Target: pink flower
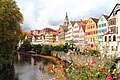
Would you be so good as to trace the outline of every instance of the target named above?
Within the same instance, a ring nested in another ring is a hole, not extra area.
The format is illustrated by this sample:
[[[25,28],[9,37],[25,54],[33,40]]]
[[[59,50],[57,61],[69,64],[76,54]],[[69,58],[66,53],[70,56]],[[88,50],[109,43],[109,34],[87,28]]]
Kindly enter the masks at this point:
[[[103,71],[104,69],[104,67],[102,67],[99,69]]]
[[[109,76],[111,75],[107,76],[106,80],[113,80],[111,76]]]
[[[97,63],[93,60],[91,63],[92,65]]]
[[[56,80],[54,77],[52,80]]]
[[[102,48],[105,48],[103,45]]]
[[[88,63],[85,63],[85,66],[88,66]]]
[[[118,70],[118,74],[120,74],[120,70]]]
[[[72,52],[71,50],[70,54],[74,54],[73,50]]]
[[[90,69],[92,69],[92,65],[90,65]]]
[[[40,77],[40,80],[44,79],[43,78],[42,74]]]

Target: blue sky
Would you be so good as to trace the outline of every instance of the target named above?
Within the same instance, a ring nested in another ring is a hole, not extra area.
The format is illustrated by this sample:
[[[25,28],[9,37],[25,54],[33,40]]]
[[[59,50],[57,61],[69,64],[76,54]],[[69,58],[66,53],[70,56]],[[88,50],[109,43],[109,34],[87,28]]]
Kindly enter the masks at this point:
[[[20,9],[20,10],[24,17],[24,21],[22,25],[23,30],[26,31],[38,29],[42,29],[46,27],[49,27],[54,29],[58,29],[60,24],[64,24],[63,23],[65,17],[66,11],[68,14],[69,20],[75,20],[85,19],[89,19],[89,17],[93,17],[98,18],[102,15],[101,14],[109,15],[112,10],[114,7],[116,3],[120,3],[120,0],[16,0],[17,4]]]

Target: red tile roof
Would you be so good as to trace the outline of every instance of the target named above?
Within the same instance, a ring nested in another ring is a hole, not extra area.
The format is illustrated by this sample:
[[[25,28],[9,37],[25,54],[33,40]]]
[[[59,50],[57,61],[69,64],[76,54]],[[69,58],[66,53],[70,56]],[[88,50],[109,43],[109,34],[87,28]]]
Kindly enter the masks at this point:
[[[82,28],[85,33],[85,28],[88,21],[89,20],[81,20],[75,23],[79,24],[77,25],[81,27],[82,27]]]
[[[52,32],[53,35],[56,35],[58,33],[56,32]]]

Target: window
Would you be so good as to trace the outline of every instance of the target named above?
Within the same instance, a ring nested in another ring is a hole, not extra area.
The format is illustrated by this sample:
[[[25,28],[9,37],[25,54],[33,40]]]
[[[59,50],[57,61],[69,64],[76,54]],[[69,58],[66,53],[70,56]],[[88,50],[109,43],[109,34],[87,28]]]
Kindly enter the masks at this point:
[[[99,24],[99,28],[101,28],[101,24]]]
[[[102,24],[102,27],[104,27],[104,24]]]
[[[95,38],[93,38],[93,43],[95,40]]]
[[[118,27],[116,27],[116,34],[118,34]]]
[[[107,36],[105,36],[105,43],[107,40]]]
[[[116,41],[116,36],[114,34],[113,39],[113,41]]]
[[[92,25],[92,28],[94,28],[94,25]]]
[[[109,36],[109,41],[111,41],[111,36]]]
[[[104,29],[102,31],[104,34]]]
[[[98,35],[100,36],[97,38],[102,39],[102,36]]]
[[[104,26],[106,26],[106,23],[104,23]]]
[[[91,47],[93,47],[93,44],[91,44]]]
[[[103,18],[101,18],[101,21],[103,21]]]
[[[113,48],[115,47],[111,46],[112,51],[115,49]]]
[[[118,46],[116,46],[116,51],[118,51]]]
[[[91,37],[91,41],[92,43],[92,39]]]

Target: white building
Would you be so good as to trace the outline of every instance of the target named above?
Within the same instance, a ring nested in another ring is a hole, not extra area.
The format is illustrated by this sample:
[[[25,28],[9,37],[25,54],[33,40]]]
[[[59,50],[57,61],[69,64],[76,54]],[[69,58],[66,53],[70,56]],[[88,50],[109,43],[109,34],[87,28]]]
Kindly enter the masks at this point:
[[[76,21],[70,21],[69,23],[67,32],[65,34],[65,43],[71,43],[69,42],[73,41],[73,29],[75,22]]]
[[[120,4],[116,4],[114,8],[110,14],[108,18],[108,32],[104,35],[103,36],[103,45],[106,49],[107,56],[108,55],[116,55],[114,54],[120,55],[120,41],[119,43],[120,37],[119,39],[120,35]]]

